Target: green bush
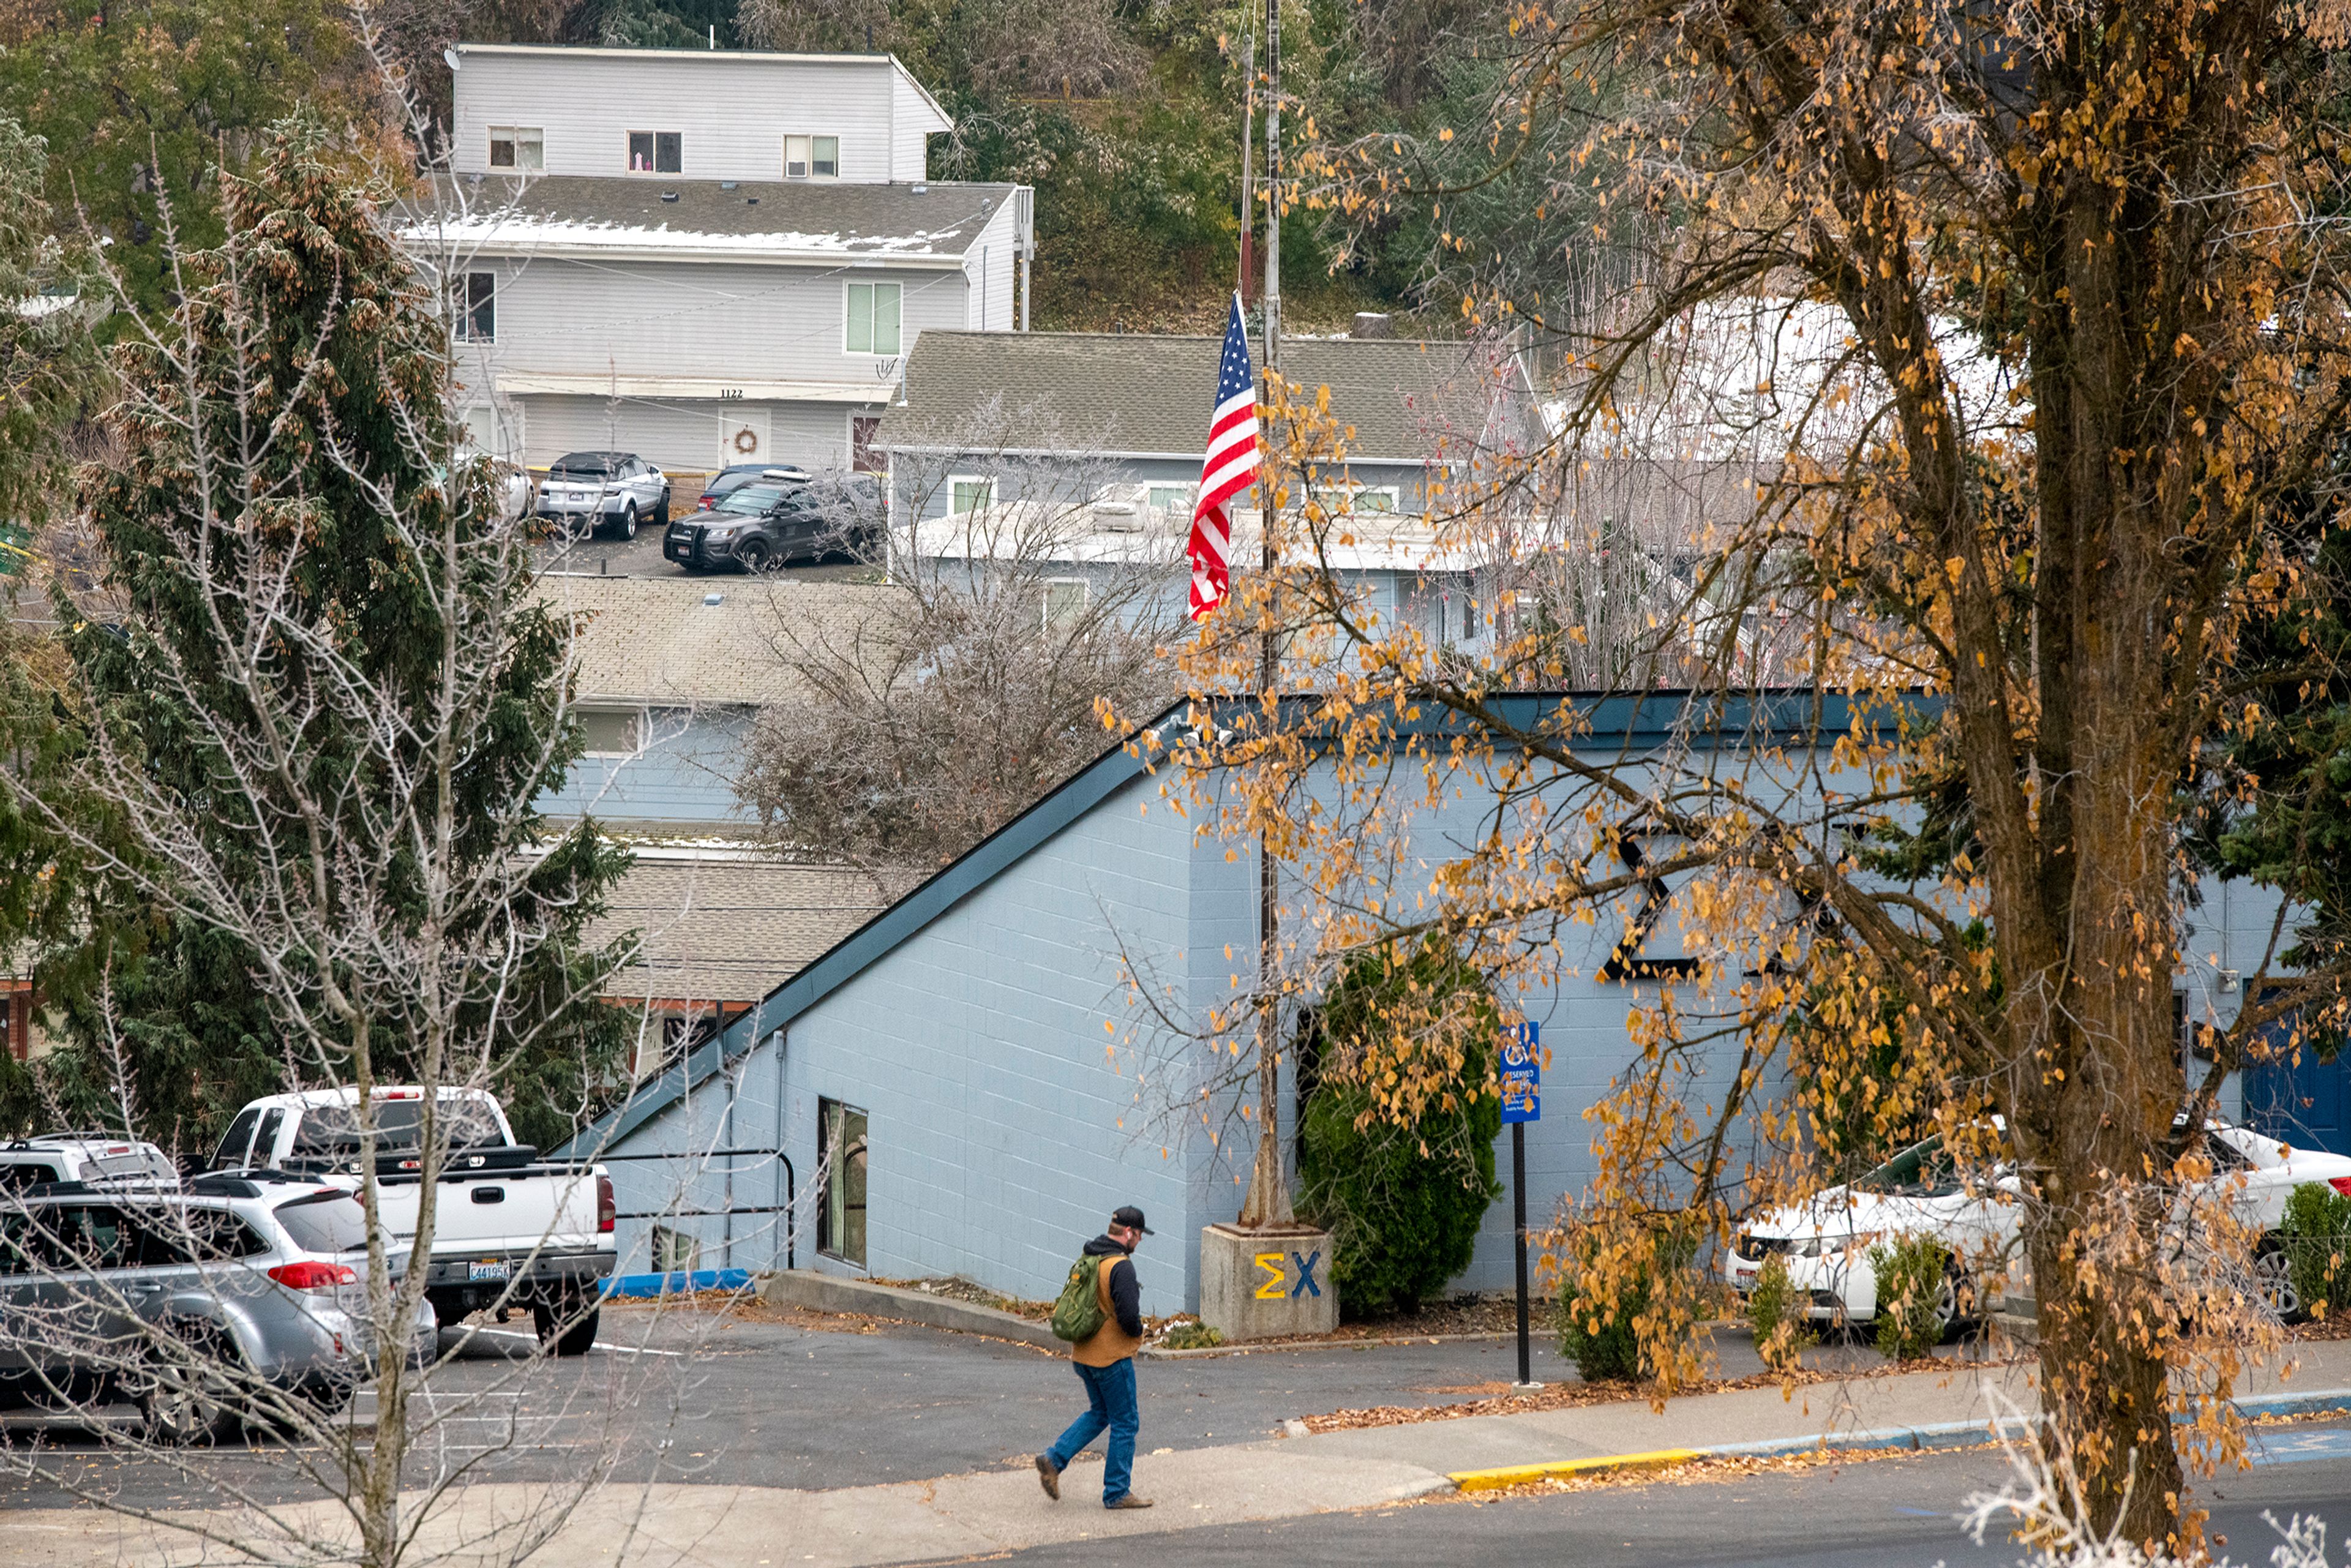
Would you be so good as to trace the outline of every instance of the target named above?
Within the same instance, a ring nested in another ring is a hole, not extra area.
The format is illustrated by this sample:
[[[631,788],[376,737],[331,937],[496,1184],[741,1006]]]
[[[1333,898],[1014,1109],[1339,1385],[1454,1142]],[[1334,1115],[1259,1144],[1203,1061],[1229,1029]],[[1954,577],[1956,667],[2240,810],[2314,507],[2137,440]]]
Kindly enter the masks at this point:
[[[1433,942],[1401,964],[1380,953],[1360,959],[1343,975],[1322,1012],[1322,1056],[1328,1076],[1308,1101],[1300,1160],[1301,1210],[1333,1235],[1331,1272],[1343,1312],[1353,1318],[1407,1312],[1440,1291],[1468,1266],[1486,1210],[1499,1192],[1493,1145],[1501,1124],[1494,1078],[1500,1019],[1481,977]],[[1408,1125],[1377,1114],[1359,1075],[1363,1062],[1394,1061],[1400,1048],[1381,1036],[1401,1018],[1420,1024],[1432,1017],[1447,1020],[1449,1039],[1415,1039],[1407,1049],[1423,1052],[1458,1050],[1458,1090]]]
[[[2304,1311],[2317,1318],[2342,1302],[2345,1290],[2351,1289],[2351,1197],[2342,1196],[2325,1184],[2308,1183],[2298,1186],[2287,1200],[2281,1226],[2292,1280]]]
[[[1748,1313],[1757,1352],[1768,1368],[1776,1372],[1793,1370],[1799,1364],[1802,1353],[1818,1343],[1804,1311],[1807,1302],[1791,1284],[1784,1257],[1775,1253],[1766,1258],[1748,1301]]]
[[[1889,1360],[1905,1361],[1925,1356],[1940,1342],[1947,1325],[1940,1312],[1940,1299],[1949,1266],[1949,1252],[1932,1237],[1912,1235],[1873,1245],[1867,1253],[1876,1279],[1876,1346]]]
[[[1665,1299],[1666,1291],[1687,1289],[1687,1269],[1692,1248],[1669,1235],[1658,1239],[1648,1262],[1617,1290],[1614,1308],[1586,1287],[1598,1237],[1588,1233],[1572,1245],[1562,1264],[1556,1321],[1561,1349],[1585,1382],[1639,1379],[1652,1372],[1640,1345],[1634,1322]]]
[[[1160,1348],[1171,1350],[1185,1350],[1216,1348],[1224,1344],[1225,1340],[1220,1331],[1210,1325],[1196,1321],[1178,1324],[1165,1332],[1159,1343]]]

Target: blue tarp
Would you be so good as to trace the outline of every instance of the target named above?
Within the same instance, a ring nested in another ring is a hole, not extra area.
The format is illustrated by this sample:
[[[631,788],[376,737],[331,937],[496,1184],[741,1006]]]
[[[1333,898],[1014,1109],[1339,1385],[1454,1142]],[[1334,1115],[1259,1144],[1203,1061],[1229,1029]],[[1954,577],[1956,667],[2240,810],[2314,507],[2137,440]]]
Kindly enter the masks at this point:
[[[705,1290],[740,1291],[751,1288],[751,1272],[742,1269],[615,1275],[606,1279],[602,1293],[610,1297],[652,1297]]]

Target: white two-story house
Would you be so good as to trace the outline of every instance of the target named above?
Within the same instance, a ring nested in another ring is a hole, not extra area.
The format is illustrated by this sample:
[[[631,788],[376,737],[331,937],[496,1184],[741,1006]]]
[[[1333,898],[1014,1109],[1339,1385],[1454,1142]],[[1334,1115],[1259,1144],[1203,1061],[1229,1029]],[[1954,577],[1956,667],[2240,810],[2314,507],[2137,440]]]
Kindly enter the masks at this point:
[[[937,102],[892,55],[822,56],[462,44],[456,47],[450,174],[439,202],[410,231],[410,244],[435,250],[457,296],[465,416],[482,447],[534,465],[579,447],[632,451],[670,470],[701,471],[747,462],[795,463],[810,468],[879,467],[866,446],[898,384],[904,358],[925,329],[1000,331],[1023,326],[1033,226],[1029,187],[927,181],[925,141],[952,124]]]

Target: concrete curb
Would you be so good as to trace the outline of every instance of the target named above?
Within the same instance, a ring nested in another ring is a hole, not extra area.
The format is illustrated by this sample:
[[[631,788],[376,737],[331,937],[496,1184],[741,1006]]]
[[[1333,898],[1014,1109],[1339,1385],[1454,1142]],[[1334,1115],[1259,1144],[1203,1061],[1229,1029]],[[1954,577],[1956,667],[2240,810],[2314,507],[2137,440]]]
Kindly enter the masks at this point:
[[[1049,1325],[990,1307],[925,1292],[794,1269],[768,1276],[760,1288],[761,1298],[768,1302],[829,1312],[872,1315],[903,1320],[932,1327],[1004,1339],[1055,1350],[1068,1348],[1052,1335]]]
[[[1310,1352],[1359,1349],[1444,1343],[1510,1341],[1515,1338],[1514,1332],[1503,1333],[1395,1336],[1391,1337],[1241,1343],[1189,1349],[1169,1349],[1147,1345],[1138,1354],[1148,1359],[1193,1359],[1298,1351]]]
[[[1593,1457],[1452,1473],[1448,1478],[1461,1491],[1494,1490],[1542,1479],[1667,1468],[1703,1458],[1781,1457],[1823,1450],[1929,1450],[1968,1447],[2024,1434],[2032,1418],[2018,1416],[1993,1419],[1990,1417],[1865,1431],[1768,1439],[1746,1443]],[[2233,1405],[2245,1416],[2296,1415],[2351,1406],[2351,1387],[2241,1398]]]

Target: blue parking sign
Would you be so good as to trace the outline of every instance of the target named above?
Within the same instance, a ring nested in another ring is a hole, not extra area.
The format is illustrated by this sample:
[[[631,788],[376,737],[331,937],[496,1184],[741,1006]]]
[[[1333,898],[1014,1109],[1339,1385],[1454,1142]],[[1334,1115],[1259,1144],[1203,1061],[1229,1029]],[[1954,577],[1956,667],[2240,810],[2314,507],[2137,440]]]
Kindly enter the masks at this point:
[[[1505,1032],[1499,1059],[1499,1079],[1501,1099],[1501,1120],[1505,1124],[1540,1121],[1541,1079],[1539,1024],[1531,1020]]]

